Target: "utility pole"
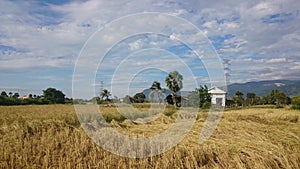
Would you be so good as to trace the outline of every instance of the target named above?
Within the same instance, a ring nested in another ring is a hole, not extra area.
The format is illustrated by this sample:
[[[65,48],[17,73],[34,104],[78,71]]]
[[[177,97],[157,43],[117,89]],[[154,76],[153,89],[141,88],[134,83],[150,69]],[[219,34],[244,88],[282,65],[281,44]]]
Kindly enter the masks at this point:
[[[230,59],[223,59],[224,70],[224,74],[226,82],[227,87],[230,83],[230,78],[229,80],[230,76],[230,68],[231,62],[230,64]]]
[[[104,87],[104,82],[102,81],[100,81],[100,92],[99,96],[100,96],[104,88],[103,85]]]

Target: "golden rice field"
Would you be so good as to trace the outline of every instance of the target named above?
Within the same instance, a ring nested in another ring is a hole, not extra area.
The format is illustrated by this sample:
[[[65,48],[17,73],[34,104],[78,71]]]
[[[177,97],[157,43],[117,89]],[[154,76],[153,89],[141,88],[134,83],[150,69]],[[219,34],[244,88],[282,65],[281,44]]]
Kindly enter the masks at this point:
[[[106,151],[94,143],[81,128],[72,105],[49,105],[39,106],[36,105],[32,106],[18,106],[0,107],[0,168],[109,168],[113,169],[120,168],[157,168],[157,169],[168,168],[258,168],[256,169],[267,168],[273,169],[280,168],[288,168],[300,169],[300,111],[287,109],[254,108],[226,111],[213,135],[204,144],[198,144],[198,140],[201,129],[207,117],[207,113],[203,112],[199,112],[197,119],[192,129],[184,140],[175,147],[164,153],[153,157],[135,159],[131,158],[121,157]],[[116,119],[111,121],[112,126],[118,131],[122,133],[133,134],[148,136],[161,132],[173,123],[177,113],[172,108],[168,108],[165,113],[154,121],[144,124],[137,124],[127,120],[121,119],[116,113],[114,108],[108,107],[103,107],[104,116],[108,119],[112,116]]]

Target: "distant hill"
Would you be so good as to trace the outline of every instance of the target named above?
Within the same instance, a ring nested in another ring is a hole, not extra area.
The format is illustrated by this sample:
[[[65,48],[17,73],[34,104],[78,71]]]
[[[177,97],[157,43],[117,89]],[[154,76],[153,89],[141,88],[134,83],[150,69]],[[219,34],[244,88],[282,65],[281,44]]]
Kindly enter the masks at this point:
[[[141,92],[146,96],[147,101],[148,100],[150,99],[150,94],[152,90],[150,89],[145,89]],[[166,96],[170,94],[171,92],[171,91],[167,89],[163,89],[163,92]],[[157,97],[154,97],[155,100],[157,100]]]
[[[248,93],[254,93],[259,96],[265,96],[269,94],[271,90],[275,90],[276,89],[285,93],[289,96],[292,97],[300,94],[300,81],[290,80],[268,80],[264,81],[251,82],[243,83],[235,83],[228,86],[228,97],[233,97],[236,91],[240,91],[245,94],[244,95],[244,96]]]

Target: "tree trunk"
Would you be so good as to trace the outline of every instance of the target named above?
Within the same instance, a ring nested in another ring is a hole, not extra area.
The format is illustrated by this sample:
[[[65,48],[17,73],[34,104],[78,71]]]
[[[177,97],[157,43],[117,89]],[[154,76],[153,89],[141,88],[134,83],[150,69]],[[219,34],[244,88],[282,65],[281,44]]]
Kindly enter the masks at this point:
[[[174,93],[170,94],[172,95],[173,103],[174,107],[177,108],[177,103],[176,94]]]

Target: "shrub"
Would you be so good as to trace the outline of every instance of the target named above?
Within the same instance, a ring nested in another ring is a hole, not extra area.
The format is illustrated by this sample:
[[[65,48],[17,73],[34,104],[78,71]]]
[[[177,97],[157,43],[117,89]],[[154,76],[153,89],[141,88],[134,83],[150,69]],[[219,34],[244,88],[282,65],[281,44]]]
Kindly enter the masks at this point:
[[[177,112],[177,109],[172,107],[172,108],[167,109],[164,111],[164,115],[169,116],[171,116]]]
[[[204,102],[202,106],[203,109],[209,109],[211,107],[211,103],[209,102]]]
[[[297,96],[292,99],[292,108],[295,109],[300,109],[300,95]]]

